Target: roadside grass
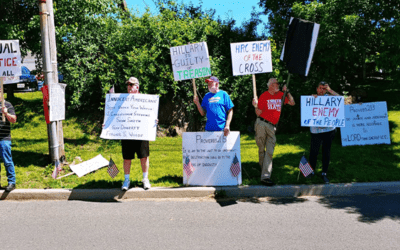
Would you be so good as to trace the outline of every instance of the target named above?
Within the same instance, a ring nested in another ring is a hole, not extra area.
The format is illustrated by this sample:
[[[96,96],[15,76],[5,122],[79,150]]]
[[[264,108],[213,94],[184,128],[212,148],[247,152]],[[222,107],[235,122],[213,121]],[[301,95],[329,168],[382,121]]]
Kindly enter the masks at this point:
[[[40,91],[32,93],[16,93],[14,98],[8,100],[14,105],[17,115],[17,123],[12,125],[12,153],[16,168],[17,188],[120,188],[123,178],[123,161],[119,141],[105,140],[98,138],[101,127],[102,117],[87,113],[75,114],[67,114],[67,118],[63,123],[66,158],[67,162],[72,163],[75,157],[80,156],[84,162],[101,153],[106,159],[112,157],[120,172],[114,180],[107,174],[107,167],[79,178],[75,174],[55,181],[50,177],[54,167],[50,162],[48,153],[47,128],[43,114],[42,95]],[[393,84],[380,92],[378,87],[372,85],[364,86],[371,93],[369,101],[380,101],[384,100],[388,102],[391,141],[391,145],[375,145],[342,147],[339,129],[332,146],[329,173],[329,177],[332,183],[364,182],[381,181],[400,181],[400,107],[398,98],[400,91]],[[308,158],[310,142],[310,132],[305,127],[303,132],[296,134],[278,134],[274,155],[272,179],[278,184],[305,184],[322,183],[321,179],[317,176],[312,179],[305,179],[299,172],[298,165],[303,153]],[[150,167],[149,178],[152,186],[175,187],[183,186],[182,179],[182,137],[158,137],[156,141],[150,143]],[[260,184],[260,168],[258,164],[258,149],[255,143],[254,134],[241,134],[241,157],[243,185],[255,185]],[[132,187],[141,186],[142,175],[139,160],[132,160],[131,177]],[[1,186],[7,185],[6,172],[3,165],[1,172]],[[317,174],[321,173],[321,151],[318,160]],[[71,172],[68,166],[64,166],[60,176]]]

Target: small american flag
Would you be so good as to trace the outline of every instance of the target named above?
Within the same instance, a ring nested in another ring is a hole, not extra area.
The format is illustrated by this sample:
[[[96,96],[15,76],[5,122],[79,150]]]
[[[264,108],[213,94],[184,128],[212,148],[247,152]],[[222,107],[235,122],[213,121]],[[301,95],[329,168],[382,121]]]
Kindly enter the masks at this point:
[[[114,178],[119,172],[119,171],[116,165],[113,161],[111,157],[110,158],[110,159],[107,171],[110,176],[110,177]]]
[[[190,161],[189,157],[187,156],[184,165],[183,163],[183,168],[185,173],[188,179],[189,177],[190,179],[191,174],[195,171],[195,169]]]
[[[59,168],[60,167],[56,166],[55,167],[52,174],[52,178],[55,179],[56,179],[59,172]]]
[[[110,88],[109,93],[115,93],[114,86],[114,84],[111,89]]]
[[[302,156],[299,167],[300,169],[300,170],[304,176],[305,177],[306,177],[314,172],[313,171],[313,170],[309,164],[306,158],[304,157],[306,156]]]
[[[236,155],[235,153],[235,158],[234,156],[233,162],[230,169],[232,174],[234,177],[238,176],[241,171],[240,166],[240,164]]]

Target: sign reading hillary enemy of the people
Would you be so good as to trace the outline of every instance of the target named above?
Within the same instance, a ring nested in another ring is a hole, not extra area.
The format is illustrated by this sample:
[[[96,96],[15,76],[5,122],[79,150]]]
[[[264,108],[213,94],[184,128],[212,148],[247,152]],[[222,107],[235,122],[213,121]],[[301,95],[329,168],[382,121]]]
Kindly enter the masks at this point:
[[[104,125],[100,137],[104,139],[113,139],[140,140],[155,141],[157,125],[159,102],[159,95],[137,94],[106,94]]]
[[[238,185],[242,183],[240,147],[240,132],[233,132],[231,131],[229,135],[225,137],[222,132],[189,132],[183,133],[182,138],[183,173],[183,183],[187,185],[200,186],[215,186]]]
[[[270,41],[266,40],[267,41],[259,41],[239,43],[230,43],[231,50],[232,60],[232,68],[234,76],[239,75],[245,75],[272,72],[271,50]]]
[[[310,127],[345,127],[345,119],[344,100],[343,96],[301,96],[301,126]]]
[[[21,69],[21,55],[19,45],[19,40],[0,40],[0,76],[5,80],[4,83],[11,83],[18,82],[20,74],[22,74]]]
[[[345,106],[346,123],[346,127],[341,128],[341,134],[342,146],[362,145],[385,144],[391,144],[390,137],[387,107],[386,102],[375,102],[371,103],[355,104]]]
[[[206,42],[197,43],[179,46],[173,47],[170,48],[171,60],[173,71],[175,81],[178,81],[196,78],[211,76],[211,72],[210,65],[208,49]]]

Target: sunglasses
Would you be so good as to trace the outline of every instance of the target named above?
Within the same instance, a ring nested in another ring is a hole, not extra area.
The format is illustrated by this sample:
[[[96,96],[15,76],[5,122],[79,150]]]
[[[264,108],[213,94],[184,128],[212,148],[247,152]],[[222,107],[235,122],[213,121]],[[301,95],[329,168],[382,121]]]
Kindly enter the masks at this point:
[[[132,87],[138,84],[129,83],[129,84],[126,85]]]

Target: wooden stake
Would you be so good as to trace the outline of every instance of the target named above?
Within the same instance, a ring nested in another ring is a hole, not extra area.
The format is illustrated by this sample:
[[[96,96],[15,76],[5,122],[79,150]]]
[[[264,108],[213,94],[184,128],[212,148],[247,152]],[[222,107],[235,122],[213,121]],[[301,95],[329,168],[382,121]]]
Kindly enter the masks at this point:
[[[1,99],[2,99],[1,103],[1,107],[4,108],[5,104],[4,95],[4,79],[6,78],[0,77],[0,81],[1,93]],[[2,121],[5,122],[5,116],[3,112],[2,115]]]
[[[254,74],[252,75],[253,83],[253,97],[256,101],[258,97],[257,96],[256,83],[256,79]]]
[[[194,98],[197,97],[197,91],[196,87],[195,80],[194,78],[190,79],[192,80],[194,95]]]

